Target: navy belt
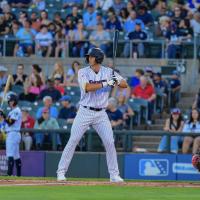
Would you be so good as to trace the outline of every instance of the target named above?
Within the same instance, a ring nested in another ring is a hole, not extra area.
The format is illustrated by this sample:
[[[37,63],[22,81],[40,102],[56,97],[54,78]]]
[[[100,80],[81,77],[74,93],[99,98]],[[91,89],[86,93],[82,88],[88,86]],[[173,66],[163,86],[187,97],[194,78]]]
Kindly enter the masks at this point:
[[[96,108],[87,106],[83,106],[83,107],[93,111],[101,111],[105,108]]]

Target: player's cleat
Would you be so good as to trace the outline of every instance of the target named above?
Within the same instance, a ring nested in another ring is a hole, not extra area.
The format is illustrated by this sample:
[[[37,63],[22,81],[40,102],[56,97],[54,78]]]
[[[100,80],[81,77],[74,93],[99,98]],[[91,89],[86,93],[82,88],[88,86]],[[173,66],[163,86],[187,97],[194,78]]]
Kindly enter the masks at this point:
[[[117,175],[118,176],[114,176],[110,178],[110,182],[116,183],[120,183],[124,182],[124,181],[121,177]]]
[[[57,176],[57,181],[66,181],[66,177],[62,174],[58,175]]]

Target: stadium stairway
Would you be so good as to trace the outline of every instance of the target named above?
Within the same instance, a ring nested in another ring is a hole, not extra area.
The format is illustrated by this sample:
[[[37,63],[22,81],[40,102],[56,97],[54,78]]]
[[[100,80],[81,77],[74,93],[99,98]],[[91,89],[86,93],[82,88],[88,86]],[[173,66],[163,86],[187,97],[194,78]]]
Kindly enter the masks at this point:
[[[161,139],[161,137],[159,136],[136,136],[138,137],[133,137],[133,147],[132,151],[137,152],[156,152],[157,150],[158,145]],[[181,93],[181,97],[180,102],[176,105],[182,110],[183,116],[186,120],[187,119],[191,107],[194,101],[196,93],[192,91],[193,92]],[[163,130],[163,128],[166,118],[168,118],[170,114],[164,113],[160,114],[157,114],[153,116],[154,122],[151,126],[142,125],[134,128],[136,130],[159,130]]]

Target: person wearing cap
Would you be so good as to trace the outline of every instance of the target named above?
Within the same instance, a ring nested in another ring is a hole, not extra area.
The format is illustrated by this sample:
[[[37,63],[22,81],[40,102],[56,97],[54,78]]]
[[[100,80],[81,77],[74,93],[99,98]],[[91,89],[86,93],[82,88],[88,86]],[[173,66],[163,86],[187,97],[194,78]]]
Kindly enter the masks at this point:
[[[57,118],[50,117],[50,112],[48,108],[44,107],[42,110],[42,116],[36,120],[36,122],[34,126],[34,129],[59,129],[59,125],[56,119]],[[49,138],[52,142],[52,134],[46,133],[35,133],[35,137],[36,147],[37,150],[41,150],[42,147],[45,139],[46,136],[47,140],[49,140]],[[61,142],[60,135],[58,134],[56,134],[56,138],[57,150],[61,150]]]
[[[110,36],[109,32],[105,30],[104,29],[104,24],[101,22],[100,21],[97,25],[97,30],[94,30],[91,34],[89,38],[90,42],[90,48],[96,47],[101,49],[107,56],[108,53],[109,43],[111,39]]]
[[[171,91],[171,108],[175,107],[178,102],[179,102],[180,96],[181,83],[179,79],[179,74],[175,69],[172,73],[172,76],[170,81],[169,84]]]
[[[123,116],[122,112],[118,109],[117,108],[117,99],[113,97],[111,97],[110,99],[109,97],[107,109],[106,111],[109,118],[110,119],[112,128],[117,129],[122,128],[123,124]]]
[[[84,30],[83,21],[82,19],[79,19],[77,25],[77,29],[73,30],[72,34],[71,39],[73,42],[72,55],[75,57],[84,57],[85,55],[85,50],[86,52],[87,43],[83,41],[86,40],[88,36],[88,32]]]
[[[67,95],[63,96],[60,100],[60,101],[62,105],[62,107],[59,112],[58,117],[59,119],[63,119],[67,120],[67,123],[73,123],[73,121],[76,115],[76,109],[75,107],[71,105],[71,100],[72,100],[70,96]]]
[[[83,15],[83,20],[84,28],[85,26],[87,30],[89,30],[93,29],[94,25],[95,27],[96,21],[96,12],[94,8],[93,4],[88,4],[87,6],[87,10]]]
[[[181,113],[180,109],[176,108],[172,109],[171,112],[170,116],[166,121],[163,129],[167,132],[174,132],[172,133],[180,132],[182,131],[184,124],[184,122]],[[177,135],[178,136],[171,136],[170,145],[170,152],[173,153],[178,153],[179,147],[179,142],[181,141],[181,137]],[[157,151],[160,153],[168,151],[167,150],[167,136],[163,136],[161,140]]]
[[[48,96],[52,97],[52,99],[54,102],[59,100],[61,98],[61,94],[59,90],[57,90],[54,86],[54,80],[52,79],[48,79],[46,82],[46,86],[40,93],[38,99],[42,99],[46,96]]]
[[[133,52],[131,53],[136,53],[139,57],[143,57],[144,55],[144,44],[141,42],[139,41],[143,41],[147,39],[147,34],[143,31],[142,31],[141,27],[141,23],[137,22],[135,26],[135,30],[129,33],[128,34],[127,38],[130,40],[133,40],[133,44],[132,42],[133,48]],[[125,57],[129,57],[130,55],[130,43],[126,43],[124,48],[123,53]]]
[[[4,86],[6,83],[7,81],[7,77],[8,78],[6,74],[8,70],[7,69],[7,68],[1,65],[0,68],[0,90],[1,92],[3,88],[1,87]]]
[[[200,133],[200,113],[198,109],[192,109],[191,113],[190,114],[189,120],[185,123],[183,129],[183,133]],[[182,153],[186,154],[190,152],[190,148],[192,145],[192,153],[195,154],[197,153],[200,147],[200,136],[193,137],[191,136],[185,136],[183,140],[182,151]]]
[[[34,119],[29,113],[30,109],[29,107],[23,107],[21,108],[22,112],[22,123],[21,128],[30,128],[30,129],[34,127],[35,120]],[[32,147],[33,141],[33,133],[29,132],[22,132],[22,140],[24,144],[25,149],[26,151],[30,151]]]
[[[65,91],[64,85],[61,83],[62,77],[60,74],[55,74],[54,77],[54,85],[55,89],[56,89],[62,94],[60,95],[64,95]]]

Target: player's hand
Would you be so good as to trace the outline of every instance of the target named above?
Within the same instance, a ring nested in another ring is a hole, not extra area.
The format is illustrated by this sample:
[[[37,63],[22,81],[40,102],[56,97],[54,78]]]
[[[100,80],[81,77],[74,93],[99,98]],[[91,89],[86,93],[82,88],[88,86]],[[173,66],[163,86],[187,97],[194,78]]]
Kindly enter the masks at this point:
[[[117,76],[113,75],[112,76],[112,80],[114,80],[118,86],[120,83],[120,81]]]
[[[102,87],[105,87],[109,86],[114,87],[116,83],[117,82],[113,79],[109,79],[111,80],[108,80],[104,82],[102,82]]]

